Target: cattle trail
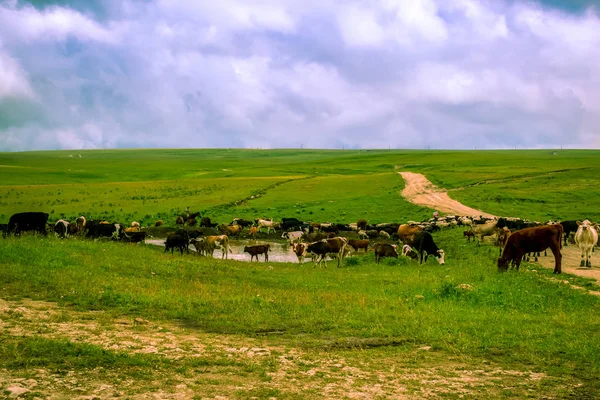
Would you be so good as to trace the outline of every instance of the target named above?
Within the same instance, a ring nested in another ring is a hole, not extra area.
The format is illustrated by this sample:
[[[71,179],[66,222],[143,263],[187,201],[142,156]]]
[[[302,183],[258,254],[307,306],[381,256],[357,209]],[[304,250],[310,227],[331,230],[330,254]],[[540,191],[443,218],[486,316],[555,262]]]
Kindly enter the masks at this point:
[[[468,207],[457,201],[450,198],[446,190],[433,185],[424,175],[411,172],[399,172],[405,181],[406,185],[401,194],[409,201],[414,204],[434,209],[443,213],[464,216],[482,216],[490,218],[497,216],[472,208]]]

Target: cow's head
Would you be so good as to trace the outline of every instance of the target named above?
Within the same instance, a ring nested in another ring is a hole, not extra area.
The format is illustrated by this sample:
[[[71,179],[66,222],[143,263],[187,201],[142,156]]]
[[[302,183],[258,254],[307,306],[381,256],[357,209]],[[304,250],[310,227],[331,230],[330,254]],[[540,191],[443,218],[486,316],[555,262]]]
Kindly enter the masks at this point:
[[[583,222],[581,221],[576,221],[579,227],[584,231],[588,230],[589,227],[593,226],[591,222],[588,220],[584,220]]]
[[[497,262],[498,268],[498,269],[500,272],[504,272],[508,270],[508,267],[509,263],[508,259],[502,258],[504,257],[499,257]]]

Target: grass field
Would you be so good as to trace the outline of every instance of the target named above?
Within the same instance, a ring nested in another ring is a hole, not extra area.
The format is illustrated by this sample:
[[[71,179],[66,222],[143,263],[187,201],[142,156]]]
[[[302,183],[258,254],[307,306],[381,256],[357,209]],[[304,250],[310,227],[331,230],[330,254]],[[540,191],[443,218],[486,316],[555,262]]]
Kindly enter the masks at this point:
[[[495,266],[498,248],[466,244],[459,229],[435,233],[435,241],[447,252],[447,265],[441,266],[431,260],[424,267],[404,259],[373,263],[372,254],[346,259],[343,268],[313,269],[311,265],[225,261],[190,255],[172,256],[152,246],[25,235],[0,240],[0,386],[6,396],[10,382],[35,380],[27,396],[135,397],[149,391],[167,399],[173,392],[186,393],[185,398],[216,397],[255,398],[511,398],[593,399],[600,397],[600,298],[588,294],[586,289],[597,289],[596,282],[564,274],[557,280],[550,271],[526,264],[520,272],[499,274]],[[51,212],[51,220],[79,215],[123,221],[139,220],[147,224],[158,218],[171,221],[187,206],[222,223],[234,217],[296,217],[304,220],[352,222],[365,217],[373,222],[428,218],[432,211],[414,206],[399,196],[404,184],[397,172],[403,169],[423,173],[436,184],[451,190],[450,195],[470,206],[501,215],[516,215],[540,220],[585,218],[599,220],[597,151],[439,152],[410,151],[186,150],[125,150],[0,154],[0,222],[6,222],[13,212],[37,210]]]

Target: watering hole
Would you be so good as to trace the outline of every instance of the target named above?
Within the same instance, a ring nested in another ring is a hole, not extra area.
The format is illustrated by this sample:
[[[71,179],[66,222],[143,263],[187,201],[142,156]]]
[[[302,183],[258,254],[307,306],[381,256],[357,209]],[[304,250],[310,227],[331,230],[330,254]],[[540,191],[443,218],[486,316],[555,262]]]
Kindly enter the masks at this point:
[[[290,262],[297,263],[298,260],[290,245],[286,242],[282,242],[255,240],[234,240],[230,239],[229,243],[233,253],[229,253],[228,258],[240,261],[250,261],[250,254],[244,252],[244,247],[247,246],[267,244],[270,244],[269,262]],[[152,245],[160,246],[164,247],[165,239],[147,239],[144,243]],[[214,258],[221,258],[222,254],[222,249],[216,249],[214,253]],[[259,261],[264,261],[264,255],[259,255]],[[190,246],[190,251],[194,251],[192,246]],[[305,262],[310,262],[310,259],[305,259]]]

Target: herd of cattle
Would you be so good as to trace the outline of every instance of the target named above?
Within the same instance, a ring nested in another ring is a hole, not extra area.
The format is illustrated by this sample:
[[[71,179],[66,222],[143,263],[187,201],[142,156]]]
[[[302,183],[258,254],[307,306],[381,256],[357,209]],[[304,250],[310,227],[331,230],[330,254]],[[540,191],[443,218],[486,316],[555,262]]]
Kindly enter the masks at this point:
[[[301,264],[305,258],[311,258],[315,265],[327,264],[326,257],[336,259],[339,268],[343,259],[353,251],[358,252],[362,249],[366,252],[371,248],[378,264],[381,258],[405,256],[425,262],[430,254],[441,264],[445,264],[445,252],[435,244],[432,233],[444,228],[459,226],[467,227],[463,234],[469,242],[473,237],[479,244],[486,236],[494,236],[500,249],[498,267],[502,272],[513,266],[518,269],[524,257],[550,249],[555,257],[555,273],[561,273],[561,248],[568,245],[569,239],[581,249],[581,266],[591,267],[590,255],[598,241],[597,225],[588,220],[539,223],[515,218],[497,218],[444,216],[432,218],[422,222],[368,224],[366,220],[360,220],[355,223],[345,224],[306,222],[293,218],[283,218],[281,222],[260,218],[253,221],[237,218],[228,224],[215,224],[207,217],[201,218],[199,227],[217,228],[220,234],[206,236],[198,229],[181,228],[168,234],[165,241],[165,252],[179,250],[182,254],[192,246],[198,254],[213,256],[215,248],[222,250],[222,258],[227,258],[231,250],[229,237],[238,237],[243,233],[254,240],[263,230],[267,233],[282,231],[281,238],[287,239]],[[34,231],[46,236],[50,227],[59,238],[76,235],[94,239],[105,237],[132,243],[143,242],[146,238],[146,233],[137,221],[132,222],[130,226],[101,220],[87,220],[83,215],[70,222],[62,219],[53,224],[48,224],[49,214],[41,212],[26,212],[12,215],[8,224],[0,224],[4,236],[29,231]],[[262,254],[268,262],[269,244],[245,246],[244,251],[252,256],[250,261]],[[192,214],[188,210],[186,215],[177,217],[176,224],[196,228],[198,213]],[[342,236],[341,232],[357,232],[358,240]],[[153,226],[158,227],[164,224],[160,219]],[[372,245],[370,239],[380,239]],[[400,244],[388,243],[397,240]]]

